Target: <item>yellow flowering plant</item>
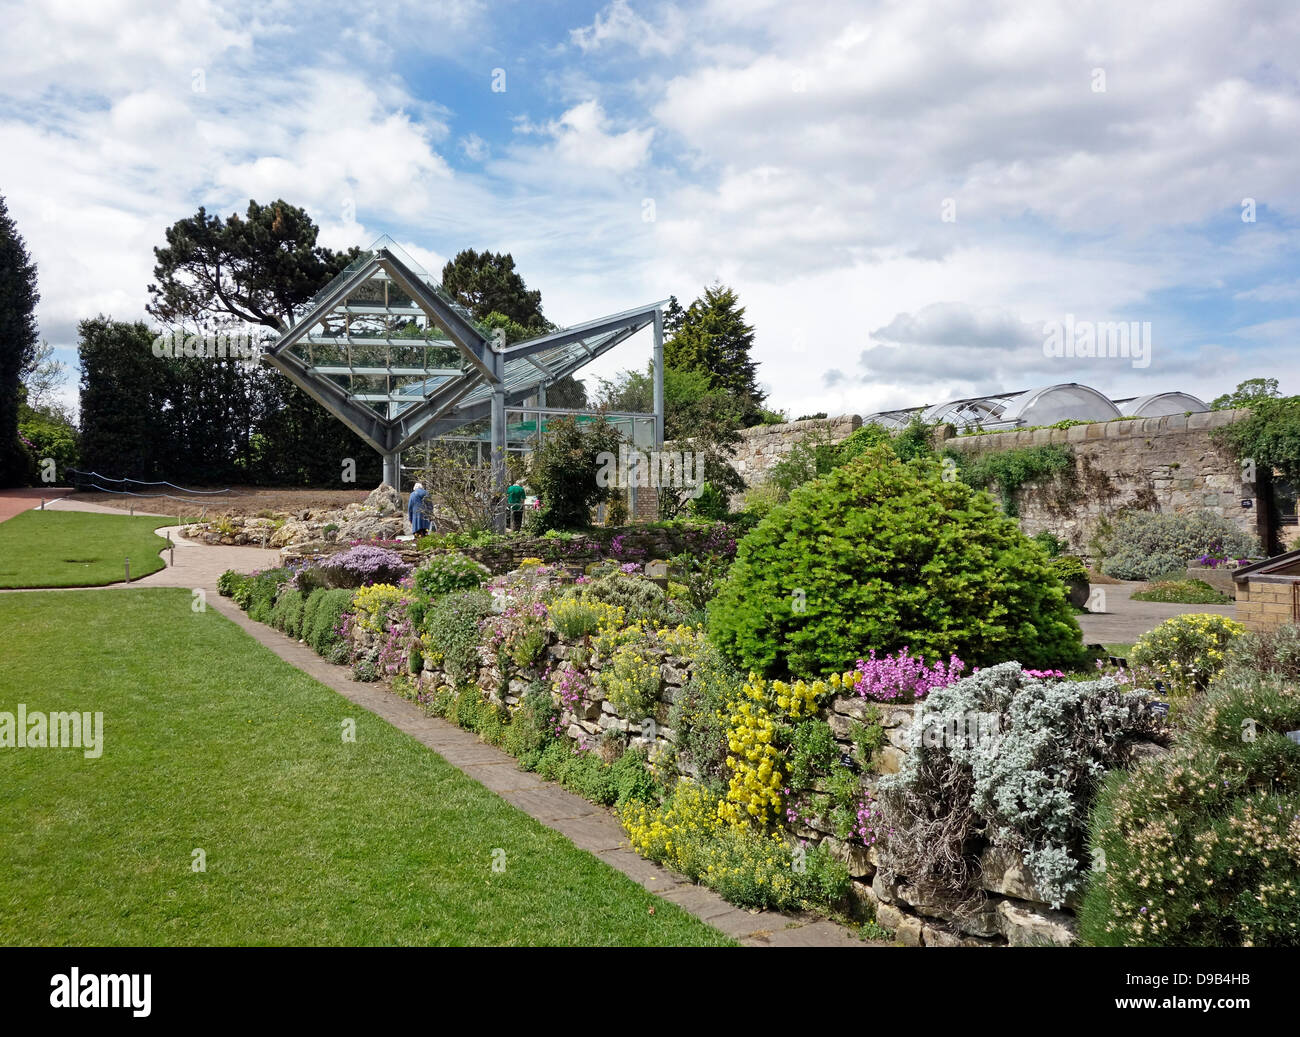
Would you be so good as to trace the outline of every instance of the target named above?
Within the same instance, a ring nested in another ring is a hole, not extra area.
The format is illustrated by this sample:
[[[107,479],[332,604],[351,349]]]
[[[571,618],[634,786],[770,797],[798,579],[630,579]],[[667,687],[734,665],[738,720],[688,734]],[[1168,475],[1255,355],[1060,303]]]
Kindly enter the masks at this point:
[[[817,716],[820,703],[833,689],[824,681],[768,681],[751,672],[737,698],[728,701],[726,709],[728,755],[726,765],[731,774],[725,799],[719,804],[719,815],[730,824],[739,826],[754,823],[765,826],[780,816],[783,781],[788,770],[784,742],[789,739],[789,723]]]
[[[1130,661],[1134,666],[1148,670],[1169,684],[1174,695],[1184,696],[1205,690],[1224,667],[1229,646],[1246,631],[1243,625],[1218,614],[1185,614],[1165,621],[1139,638],[1130,654]]]
[[[352,599],[352,611],[358,625],[373,632],[382,632],[393,611],[405,605],[409,597],[409,592],[390,584],[377,583],[358,589]]]

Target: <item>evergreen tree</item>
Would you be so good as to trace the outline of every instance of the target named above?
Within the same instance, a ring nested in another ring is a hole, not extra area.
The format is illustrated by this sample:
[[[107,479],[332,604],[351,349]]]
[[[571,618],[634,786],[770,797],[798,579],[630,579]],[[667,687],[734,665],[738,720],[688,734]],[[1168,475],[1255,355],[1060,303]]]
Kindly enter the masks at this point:
[[[680,317],[673,318],[678,329],[665,344],[665,365],[674,369],[699,371],[707,376],[711,388],[725,392],[740,401],[746,425],[760,421],[760,406],[766,395],[758,386],[756,381],[757,365],[751,355],[755,329],[744,321],[745,308],[740,305],[735,291],[721,284],[706,287],[704,294],[695,300]]]
[[[166,467],[178,415],[168,404],[168,380],[162,361],[152,355],[153,332],[142,322],[118,322],[102,315],[79,323],[79,349],[81,369],[80,400],[82,439],[82,467],[113,478],[124,477],[151,479],[164,475],[175,482],[177,476]]]
[[[337,252],[317,245],[318,229],[305,210],[279,200],[264,206],[250,199],[246,216],[210,217],[202,206],[195,215],[178,221],[165,231],[166,245],[156,249],[155,283],[147,288],[153,300],[146,310],[168,325],[233,318],[278,329],[292,325],[294,310],[309,300],[357,257],[359,249]]]
[[[528,330],[528,338],[542,333],[550,328],[541,312],[541,291],[528,289],[522,277],[515,271],[515,262],[511,254],[464,249],[445,265],[442,272],[442,288],[468,309],[476,320],[484,321],[492,314],[499,314]]]
[[[24,485],[29,479],[29,459],[18,438],[18,422],[22,373],[34,359],[38,342],[35,308],[39,298],[36,267],[29,257],[25,244],[8,212],[4,198],[0,195],[0,486]]]

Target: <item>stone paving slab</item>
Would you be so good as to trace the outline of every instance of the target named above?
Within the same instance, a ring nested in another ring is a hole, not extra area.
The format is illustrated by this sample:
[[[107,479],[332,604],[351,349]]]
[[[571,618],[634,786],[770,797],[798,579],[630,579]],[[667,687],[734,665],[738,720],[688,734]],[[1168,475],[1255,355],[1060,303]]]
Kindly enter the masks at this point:
[[[1211,613],[1236,619],[1236,604],[1218,605],[1196,605],[1135,601],[1130,597],[1134,592],[1144,587],[1144,582],[1125,581],[1117,584],[1097,584],[1093,588],[1105,591],[1106,611],[1101,613],[1086,613],[1077,616],[1086,643],[1132,643],[1145,633],[1171,617],[1192,613]]]

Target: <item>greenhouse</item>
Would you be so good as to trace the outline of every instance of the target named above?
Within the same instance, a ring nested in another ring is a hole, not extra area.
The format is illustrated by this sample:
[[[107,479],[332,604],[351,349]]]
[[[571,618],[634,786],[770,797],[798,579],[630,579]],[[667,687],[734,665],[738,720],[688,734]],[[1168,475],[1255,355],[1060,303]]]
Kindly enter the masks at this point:
[[[504,488],[506,452],[531,450],[544,435],[547,423],[562,416],[595,421],[594,412],[546,407],[546,389],[646,329],[652,329],[654,349],[654,413],[605,414],[631,444],[654,449],[663,443],[663,307],[667,300],[507,344],[502,335],[485,328],[389,238],[383,236],[296,313],[294,323],[264,352],[263,361],[283,373],[384,457],[384,481],[400,489],[403,451],[433,439],[479,443],[478,456],[490,460],[497,483]]]
[[[1104,421],[1124,417],[1146,417],[1207,411],[1210,407],[1198,398],[1185,392],[1164,392],[1129,398],[1111,399],[1092,387],[1076,383],[1061,383],[1028,390],[952,400],[933,405],[883,411],[864,416],[864,423],[875,423],[898,430],[918,418],[927,424],[952,424],[960,430],[1008,430],[1025,427],[1051,425],[1063,421]]]

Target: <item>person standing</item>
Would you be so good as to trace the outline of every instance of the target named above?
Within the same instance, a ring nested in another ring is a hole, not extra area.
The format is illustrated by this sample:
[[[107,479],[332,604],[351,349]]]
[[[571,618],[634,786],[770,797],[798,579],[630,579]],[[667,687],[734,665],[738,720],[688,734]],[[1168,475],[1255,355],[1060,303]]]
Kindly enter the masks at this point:
[[[421,482],[416,482],[408,502],[408,518],[413,536],[430,529],[430,523],[425,511],[425,504],[427,493]]]
[[[520,531],[522,527],[523,508],[525,496],[525,490],[518,482],[514,482],[507,489],[506,496],[509,513],[510,528],[515,531]]]

